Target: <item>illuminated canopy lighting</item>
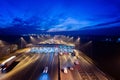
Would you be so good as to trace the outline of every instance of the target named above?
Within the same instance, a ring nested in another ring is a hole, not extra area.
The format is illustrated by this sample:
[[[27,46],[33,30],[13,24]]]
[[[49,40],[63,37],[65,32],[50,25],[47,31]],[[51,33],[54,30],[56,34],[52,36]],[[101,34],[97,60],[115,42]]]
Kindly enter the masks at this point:
[[[76,42],[80,42],[80,37],[78,37],[76,41]]]
[[[37,42],[33,36],[30,36],[30,41],[34,44],[38,43]]]
[[[21,37],[20,40],[21,40],[21,44],[25,44],[26,46],[27,43],[23,37]]]
[[[85,47],[91,44],[92,42],[93,41],[88,41],[90,42],[85,43],[81,48]]]
[[[37,36],[38,40],[40,37],[38,34]]]

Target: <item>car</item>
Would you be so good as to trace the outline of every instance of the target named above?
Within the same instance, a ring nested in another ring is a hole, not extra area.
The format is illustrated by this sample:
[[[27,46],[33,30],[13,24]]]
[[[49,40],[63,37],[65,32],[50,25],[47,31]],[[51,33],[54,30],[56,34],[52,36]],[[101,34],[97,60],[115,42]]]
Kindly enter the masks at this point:
[[[75,53],[71,53],[71,56],[75,56]]]
[[[48,71],[48,66],[46,66],[43,71],[43,73],[47,73]]]
[[[71,70],[74,70],[74,68],[72,67],[68,68]]]
[[[77,60],[73,63],[76,65],[80,64],[79,63],[79,61]]]
[[[65,67],[64,66],[63,71],[66,75],[68,73],[67,68],[68,67]]]
[[[63,53],[62,52],[59,53],[62,57]]]

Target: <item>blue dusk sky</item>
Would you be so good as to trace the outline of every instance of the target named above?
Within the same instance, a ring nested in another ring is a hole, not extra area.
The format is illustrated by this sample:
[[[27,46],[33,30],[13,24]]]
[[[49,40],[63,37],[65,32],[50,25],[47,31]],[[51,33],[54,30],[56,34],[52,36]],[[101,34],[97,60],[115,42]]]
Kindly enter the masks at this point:
[[[37,30],[41,31],[42,30],[49,32],[67,31],[84,30],[93,30],[102,29],[115,28],[119,28],[120,22],[120,0],[0,0],[0,29],[4,29],[11,28],[16,29],[16,27],[22,25],[22,29],[27,28],[28,28],[28,26],[32,26],[32,28],[30,27],[28,30],[32,29]],[[18,28],[19,30],[19,27]]]

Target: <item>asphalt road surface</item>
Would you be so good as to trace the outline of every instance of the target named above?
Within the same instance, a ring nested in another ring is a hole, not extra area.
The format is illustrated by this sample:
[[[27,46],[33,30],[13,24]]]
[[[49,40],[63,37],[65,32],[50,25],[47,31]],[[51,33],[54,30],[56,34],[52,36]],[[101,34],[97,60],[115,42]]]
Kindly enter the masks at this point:
[[[61,55],[53,53],[38,53],[40,54],[34,53],[24,53],[18,56],[16,61],[20,62],[10,71],[6,73],[0,73],[0,80],[114,80],[109,77],[109,76],[105,74],[101,71],[91,62],[85,58],[85,56],[78,51],[76,54],[78,55],[76,57],[72,56],[69,54],[65,54]],[[73,67],[73,70],[71,70],[68,68],[67,71],[69,73],[64,73],[62,69],[65,67]],[[47,73],[43,73],[43,71],[45,67],[48,67],[48,71]],[[75,65],[74,62],[76,60],[78,60],[79,64]]]

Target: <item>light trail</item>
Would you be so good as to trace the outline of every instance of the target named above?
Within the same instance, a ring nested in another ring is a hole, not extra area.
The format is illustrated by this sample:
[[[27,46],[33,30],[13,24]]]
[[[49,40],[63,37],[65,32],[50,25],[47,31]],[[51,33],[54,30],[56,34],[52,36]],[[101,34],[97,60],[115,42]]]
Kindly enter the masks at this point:
[[[23,65],[18,65],[20,66],[16,68],[11,71],[5,75],[0,78],[2,80],[10,80],[10,77],[15,74],[19,72],[19,71],[23,71],[22,70],[30,65],[36,61],[39,57],[40,56],[35,55],[31,58],[27,57],[24,59],[25,60],[20,63]]]
[[[85,55],[85,54],[78,50],[73,48],[73,47],[77,46],[73,40],[75,39],[71,36],[72,37],[66,36],[58,36],[60,35],[52,36],[43,34],[43,35],[36,36],[34,37],[30,36],[31,40],[35,45],[35,43],[42,44],[52,44],[56,45],[57,47],[49,47],[50,48],[43,46],[45,47],[39,47],[41,46],[34,47],[34,45],[31,46],[32,48],[27,48],[16,51],[15,54],[21,54],[21,56],[18,56],[17,62],[18,61],[20,61],[12,70],[1,77],[0,76],[0,80],[2,79],[5,80],[14,80],[16,79],[21,80],[25,78],[27,80],[59,80],[58,78],[59,76],[61,80],[106,80],[109,79],[104,73],[97,68],[96,67],[91,59]],[[62,44],[63,45],[70,46],[74,46],[70,49],[73,49],[70,54],[69,46],[68,48],[64,47],[66,46],[62,47],[64,49],[58,50],[61,48],[58,46]],[[43,71],[45,67],[48,67],[48,69],[47,73],[43,73]],[[67,68],[67,73],[64,73],[63,69],[66,68]],[[93,41],[89,41],[89,42],[84,45],[87,45],[93,43],[91,42]],[[80,38],[77,38],[76,42],[79,42],[80,40]],[[41,49],[47,52],[40,52]],[[75,61],[78,61],[79,64],[75,64]],[[34,49],[32,50],[37,52],[35,52],[31,52],[32,49]],[[75,56],[71,54],[74,53],[75,53]],[[54,52],[53,53],[51,49],[53,49]],[[59,54],[61,52],[64,54]],[[38,37],[37,38],[37,39],[34,38]],[[59,48],[59,49],[55,49],[58,48]],[[59,69],[60,66],[60,71]],[[69,69],[72,68],[74,69]],[[101,79],[100,78],[101,76]]]

